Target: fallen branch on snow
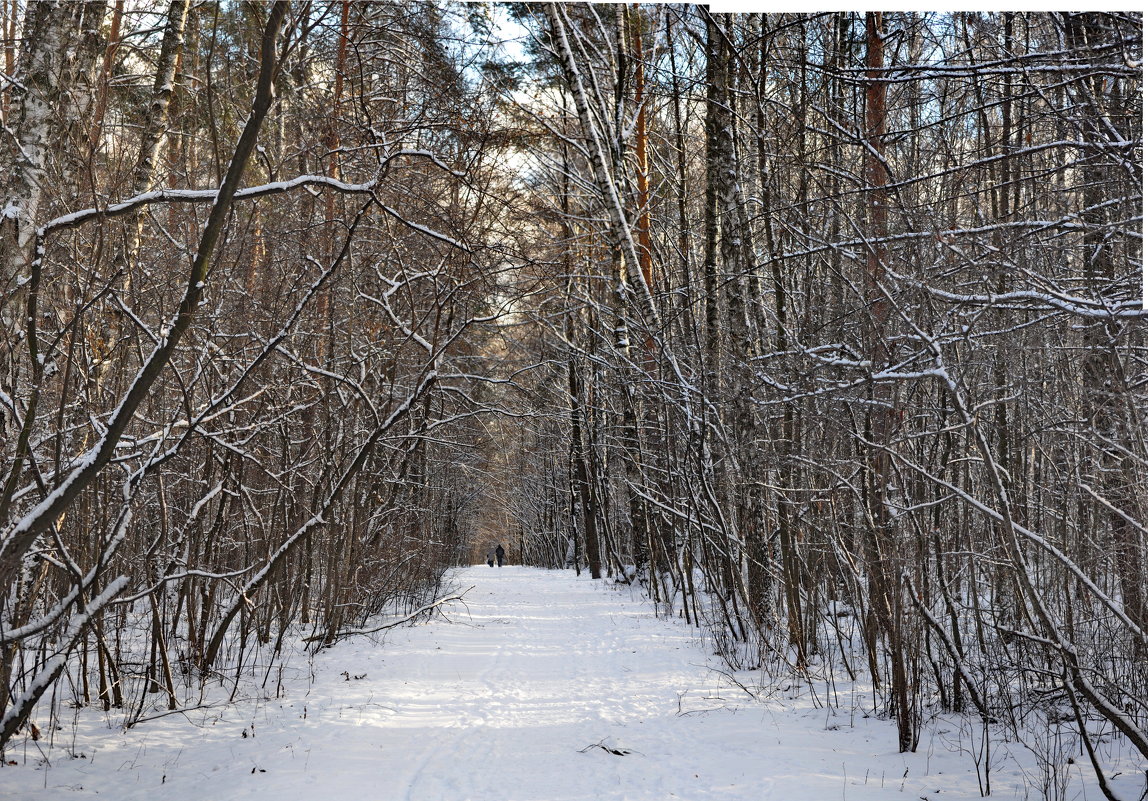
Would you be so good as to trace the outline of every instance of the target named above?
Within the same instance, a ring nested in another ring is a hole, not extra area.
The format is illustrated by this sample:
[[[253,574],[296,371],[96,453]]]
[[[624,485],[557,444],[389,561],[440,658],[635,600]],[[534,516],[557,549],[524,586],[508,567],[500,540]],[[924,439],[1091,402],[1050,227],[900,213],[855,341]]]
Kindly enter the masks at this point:
[[[325,644],[331,644],[346,637],[371,634],[397,627],[409,622],[424,614],[452,601],[463,601],[465,594],[475,587],[472,586],[457,594],[443,597],[423,606],[400,618],[390,621],[385,624],[371,628],[345,630],[329,634],[320,634],[304,638],[304,642],[324,641]]]
[[[589,745],[584,748],[579,750],[579,753],[586,753],[592,749],[598,748],[616,756],[623,756],[636,753],[628,749],[606,744],[606,739],[599,742]]]

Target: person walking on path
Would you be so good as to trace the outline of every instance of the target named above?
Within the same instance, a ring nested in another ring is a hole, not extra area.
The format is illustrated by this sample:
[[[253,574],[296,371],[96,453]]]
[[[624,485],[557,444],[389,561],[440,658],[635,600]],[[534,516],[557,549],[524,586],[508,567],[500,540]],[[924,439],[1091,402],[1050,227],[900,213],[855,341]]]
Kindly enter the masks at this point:
[[[497,560],[498,566],[500,569],[503,565],[506,552],[501,543],[497,545],[495,553]]]
[[[495,551],[492,549],[487,551],[486,559],[488,566],[493,568],[495,563]]]

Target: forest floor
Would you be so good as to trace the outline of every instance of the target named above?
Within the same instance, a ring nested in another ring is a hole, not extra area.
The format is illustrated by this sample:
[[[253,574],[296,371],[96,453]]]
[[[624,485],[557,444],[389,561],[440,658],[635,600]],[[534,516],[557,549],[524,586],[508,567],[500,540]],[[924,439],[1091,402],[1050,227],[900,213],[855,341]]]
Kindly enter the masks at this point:
[[[730,674],[695,630],[678,621],[657,618],[640,592],[559,572],[480,566],[456,571],[453,582],[468,593],[429,623],[344,640],[310,658],[300,650],[262,691],[256,681],[237,701],[149,721],[125,731],[94,710],[78,710],[74,724],[55,732],[54,744],[25,742],[5,755],[18,764],[0,768],[0,799],[68,799],[98,796],[121,799],[327,801],[344,798],[386,801],[573,801],[577,799],[735,799],[739,801],[906,798],[978,798],[981,794],[971,749],[973,728],[956,720],[933,719],[917,753],[898,754],[893,722],[866,715],[868,698],[855,689],[834,711],[819,704],[806,686],[783,687],[755,701],[738,684],[753,674]],[[1040,774],[1026,749],[993,742],[988,756],[993,797],[1041,799]],[[1079,759],[1064,771],[1060,798],[1101,799],[1100,792]]]

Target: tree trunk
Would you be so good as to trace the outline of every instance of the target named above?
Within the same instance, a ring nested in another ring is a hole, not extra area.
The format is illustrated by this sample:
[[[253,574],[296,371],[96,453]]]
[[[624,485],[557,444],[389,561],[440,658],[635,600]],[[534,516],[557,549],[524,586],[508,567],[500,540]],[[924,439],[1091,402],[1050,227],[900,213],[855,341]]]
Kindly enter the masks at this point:
[[[64,0],[47,0],[28,4],[23,25],[23,40],[14,79],[6,88],[9,96],[8,121],[0,177],[6,203],[0,215],[0,336],[15,348],[25,324],[25,309],[37,225],[48,188],[54,185],[45,169],[54,154],[67,163],[68,153],[55,153],[81,109],[94,98],[84,95],[84,87],[74,85],[78,75],[91,73],[96,63],[97,49],[89,40],[97,35],[105,3],[83,3]],[[11,391],[12,355],[5,355],[0,363],[0,388]],[[90,36],[85,31],[85,25],[96,33]]]

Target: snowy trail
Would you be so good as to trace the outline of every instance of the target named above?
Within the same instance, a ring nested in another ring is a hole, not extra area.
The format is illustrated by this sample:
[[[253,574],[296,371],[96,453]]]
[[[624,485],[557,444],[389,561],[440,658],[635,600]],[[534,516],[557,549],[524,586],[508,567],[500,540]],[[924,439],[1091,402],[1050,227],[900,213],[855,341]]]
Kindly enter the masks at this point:
[[[650,619],[649,607],[566,576],[516,568],[482,568],[469,570],[460,580],[476,585],[467,597],[471,615],[465,624],[434,627],[430,645],[389,655],[391,668],[408,676],[394,725],[410,728],[413,737],[426,745],[423,755],[398,773],[405,799],[548,799],[696,797],[701,775],[713,768],[692,756],[707,750],[702,742],[665,729],[666,721],[679,715],[678,694],[715,680],[701,665],[706,661],[688,629]],[[763,776],[751,783],[723,780],[724,790],[705,797],[762,797],[771,782]],[[620,756],[592,746],[598,743],[635,753]]]
[[[565,573],[481,566],[457,571],[457,585],[474,587],[445,620],[391,631],[384,646],[359,636],[318,654],[311,670],[298,662],[285,672],[281,698],[246,701],[201,715],[154,720],[127,732],[110,730],[96,712],[81,712],[73,748],[84,758],[69,758],[58,741],[49,768],[37,767],[34,751],[22,767],[0,769],[0,798],[210,799],[440,801],[572,801],[576,799],[829,799],[977,797],[976,784],[964,760],[931,758],[947,775],[928,775],[930,754],[898,755],[891,723],[812,707],[807,697],[796,703],[754,703],[724,678],[694,632],[678,621],[659,620],[636,594]]]

